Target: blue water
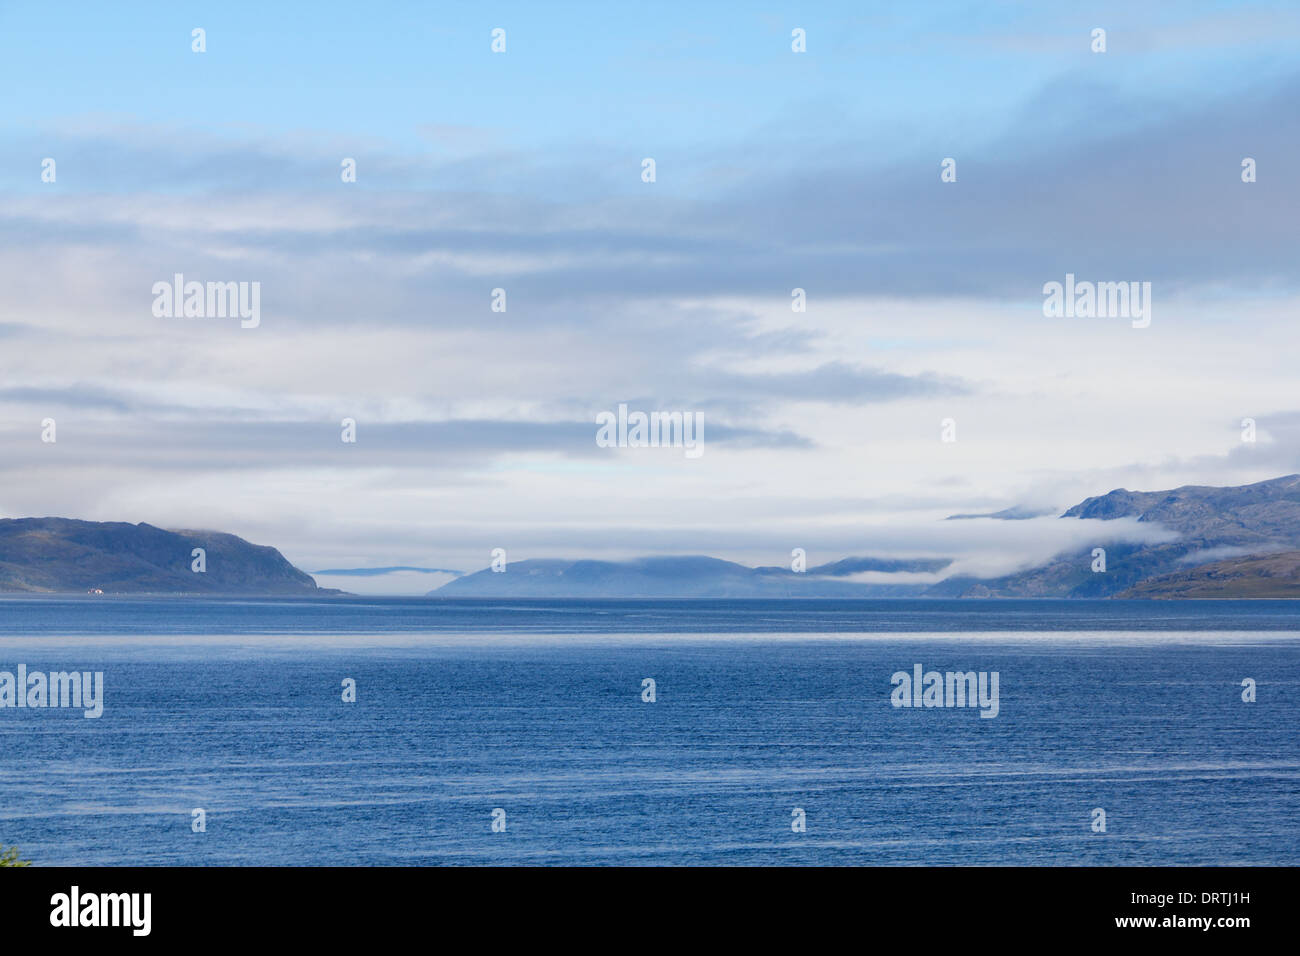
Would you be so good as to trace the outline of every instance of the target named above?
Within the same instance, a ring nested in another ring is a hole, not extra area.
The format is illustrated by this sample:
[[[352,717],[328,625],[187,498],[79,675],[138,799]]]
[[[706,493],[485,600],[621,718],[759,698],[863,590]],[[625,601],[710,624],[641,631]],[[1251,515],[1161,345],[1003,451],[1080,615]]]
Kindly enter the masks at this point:
[[[931,599],[853,600],[515,600],[448,599],[361,597],[273,599],[224,598],[147,598],[74,596],[58,598],[0,597],[0,636],[50,634],[374,634],[399,632],[658,633],[1087,631],[1091,630],[1300,631],[1300,601],[939,600]]]
[[[1287,602],[1184,604],[1129,602],[435,602],[411,600],[239,601],[21,599],[0,601],[0,670],[103,670],[106,703],[97,721],[70,710],[0,709],[0,844],[17,844],[37,864],[1300,864],[1300,614]],[[998,671],[1001,712],[986,720],[973,708],[892,708],[890,675],[920,662],[927,670]],[[357,681],[357,703],[340,700],[342,679]],[[1240,700],[1246,676],[1258,682],[1257,702]],[[207,832],[190,831],[195,807],[207,811]],[[1106,833],[1091,831],[1092,810],[1106,809]],[[645,677],[656,679],[657,702],[640,699]],[[807,832],[790,830],[795,807],[806,811]],[[493,808],[506,810],[506,832],[491,830]]]

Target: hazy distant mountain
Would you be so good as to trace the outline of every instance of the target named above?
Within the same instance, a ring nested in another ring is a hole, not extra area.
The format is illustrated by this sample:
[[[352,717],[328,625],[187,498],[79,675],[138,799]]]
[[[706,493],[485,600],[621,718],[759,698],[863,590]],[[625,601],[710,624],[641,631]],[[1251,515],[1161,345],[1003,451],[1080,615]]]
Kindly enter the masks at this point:
[[[98,589],[108,593],[196,593],[287,595],[336,593],[316,586],[312,578],[289,563],[275,548],[255,545],[233,535],[207,531],[168,531],[145,524],[105,523],[59,518],[0,519],[0,592],[84,592]],[[201,573],[192,570],[194,548],[205,550],[206,570]]]
[[[850,557],[797,574],[783,567],[753,568],[709,557],[664,557],[622,562],[534,560],[511,563],[505,573],[482,571],[457,579],[431,593],[439,596],[550,597],[1069,597],[1300,596],[1300,584],[1285,552],[1300,551],[1300,474],[1238,487],[1187,486],[1168,491],[1136,492],[1120,489],[1088,499],[1064,512],[1060,520],[1094,519],[1097,537],[1077,552],[1062,554],[1039,567],[998,578],[953,577],[936,583],[880,584],[848,579],[866,572],[939,572],[952,563],[947,559],[900,560]],[[1176,540],[1157,544],[1133,544],[1111,539],[1104,522],[1121,518],[1155,523],[1177,534]],[[1034,516],[1023,509],[1013,508],[987,517],[1015,520]],[[1106,549],[1106,571],[1093,572],[1093,547]]]
[[[583,560],[531,560],[509,563],[505,572],[481,571],[459,578],[430,593],[440,597],[563,597],[586,598],[631,597],[661,598],[852,597],[917,595],[925,585],[872,585],[842,579],[848,575],[865,571],[935,571],[949,564],[946,560],[909,562],[884,559],[852,558],[797,573],[782,567],[750,567],[712,557],[686,556],[645,558],[622,562]]]
[[[373,577],[387,575],[402,572],[409,572],[423,574],[443,574],[460,575],[464,572],[449,569],[429,568],[401,565],[403,566],[391,566],[317,570],[309,573],[317,575],[325,575],[351,577]]]
[[[952,563],[950,559],[945,558],[933,559],[891,559],[852,557],[810,568],[806,573],[813,576],[844,576],[869,572],[899,573],[897,572],[930,573],[941,571]]]
[[[1018,505],[996,512],[989,513],[957,514],[948,516],[945,520],[962,520],[984,518],[1003,520],[1024,520],[1053,514],[1056,509],[1048,508],[1030,508]]]

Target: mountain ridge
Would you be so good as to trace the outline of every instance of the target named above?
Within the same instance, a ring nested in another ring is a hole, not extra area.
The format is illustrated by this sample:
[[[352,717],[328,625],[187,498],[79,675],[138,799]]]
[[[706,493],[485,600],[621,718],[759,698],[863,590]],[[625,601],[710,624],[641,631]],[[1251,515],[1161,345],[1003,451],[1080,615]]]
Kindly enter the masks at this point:
[[[819,567],[798,573],[786,568],[765,566],[752,567],[703,555],[643,557],[620,562],[585,559],[532,559],[509,563],[503,573],[486,569],[460,577],[428,593],[435,597],[489,597],[493,596],[587,598],[612,597],[682,598],[797,597],[863,597],[861,584],[835,579],[851,572],[841,570],[819,574]],[[882,559],[844,559],[853,562],[869,561],[889,565],[907,563]]]
[[[440,597],[654,597],[658,598],[1043,597],[1105,598],[1300,597],[1300,473],[1234,487],[1187,485],[1165,491],[1137,492],[1121,488],[1087,498],[1062,513],[1058,520],[1090,520],[1096,536],[1087,545],[1065,550],[1039,565],[999,577],[942,576],[954,559],[851,556],[798,571],[785,567],[752,567],[704,555],[642,558],[624,561],[533,559],[511,563],[505,575],[486,569],[460,576],[428,594]],[[338,594],[288,562],[278,550],[223,532],[53,517],[0,518],[0,593],[66,593],[70,592],[300,595]],[[1137,543],[1109,530],[1106,523],[1121,519],[1159,526],[1165,539]],[[1027,512],[1011,507],[986,517],[1004,520]],[[204,571],[192,570],[193,549],[204,549]],[[1105,549],[1105,573],[1094,572],[1096,548]],[[392,569],[350,569],[358,578]]]
[[[273,547],[253,544],[233,534],[203,530],[166,530],[144,523],[98,522],[56,517],[0,519],[0,593],[66,593],[70,592],[252,594],[280,595],[340,593],[318,587],[312,578],[292,565]],[[203,548],[205,570],[193,571],[193,549]]]
[[[1113,597],[1153,577],[1172,574],[1219,559],[1226,548],[1245,556],[1300,548],[1300,473],[1239,486],[1224,487],[1188,485],[1164,491],[1134,492],[1122,488],[1088,498],[1065,511],[1059,518],[1099,520],[1097,539],[1076,551],[1066,551],[1043,565],[993,579],[951,578],[934,587],[934,596],[968,597]],[[1132,517],[1138,522],[1157,525],[1177,534],[1176,540],[1140,545],[1109,538],[1103,522]],[[1092,548],[1103,547],[1106,553],[1106,573],[1092,573]]]
[[[1186,574],[1198,566],[1216,564],[1215,593],[1248,596],[1265,591],[1274,596],[1300,596],[1300,577],[1292,594],[1281,564],[1259,559],[1300,549],[1300,473],[1239,486],[1224,487],[1188,485],[1164,491],[1136,492],[1121,488],[1086,499],[1063,512],[1058,520],[1095,520],[1096,539],[1085,547],[1063,551],[1041,565],[998,577],[951,576],[936,583],[914,582],[882,583],[847,580],[850,575],[868,572],[936,574],[952,564],[951,558],[901,559],[850,557],[799,572],[779,567],[752,567],[701,556],[642,558],[620,563],[536,558],[511,564],[504,575],[484,569],[451,581],[428,594],[436,596],[605,597],[1067,597],[1072,598],[1157,597],[1205,591],[1207,584],[1192,585]],[[1170,540],[1136,544],[1109,532],[1105,522],[1125,518],[1160,526],[1174,536]],[[983,517],[1005,519],[1027,514],[1027,510],[1013,507]],[[1105,572],[1094,572],[1094,548],[1105,549]],[[1267,572],[1273,579],[1265,586],[1254,579]]]

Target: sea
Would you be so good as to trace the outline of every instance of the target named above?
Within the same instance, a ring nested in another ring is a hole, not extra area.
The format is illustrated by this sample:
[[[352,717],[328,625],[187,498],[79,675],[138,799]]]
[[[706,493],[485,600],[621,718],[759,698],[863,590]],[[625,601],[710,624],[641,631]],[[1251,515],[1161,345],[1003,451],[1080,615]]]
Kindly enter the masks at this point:
[[[413,598],[196,599],[81,596],[0,599],[0,704],[5,671],[102,673],[102,715],[86,718],[84,708],[0,706],[0,846],[14,846],[35,865],[1052,865],[1299,865],[1300,861],[1300,602],[871,600],[519,601]],[[997,708],[960,701],[945,685],[947,673],[997,676]],[[899,687],[919,669],[945,678],[931,706]]]

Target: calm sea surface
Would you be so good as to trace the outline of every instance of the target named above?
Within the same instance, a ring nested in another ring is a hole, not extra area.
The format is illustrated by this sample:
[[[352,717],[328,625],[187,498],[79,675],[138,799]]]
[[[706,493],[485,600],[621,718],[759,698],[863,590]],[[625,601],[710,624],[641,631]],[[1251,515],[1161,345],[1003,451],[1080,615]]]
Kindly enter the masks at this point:
[[[0,599],[0,671],[103,671],[105,703],[98,720],[71,709],[0,708],[0,841],[40,864],[1300,864],[1300,602],[794,601],[487,602],[407,600]],[[984,720],[976,708],[894,708],[891,674],[923,670],[999,672],[999,714]],[[193,809],[206,812],[206,833],[191,832]],[[804,810],[807,832],[791,831],[794,808]],[[1257,682],[1256,702],[1241,700],[1246,677]],[[657,700],[642,701],[643,679],[654,679]],[[1096,807],[1106,811],[1106,832],[1091,829]],[[356,681],[356,703],[340,699],[348,678]],[[497,808],[505,811],[505,833],[491,829]]]

